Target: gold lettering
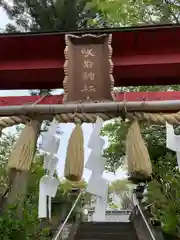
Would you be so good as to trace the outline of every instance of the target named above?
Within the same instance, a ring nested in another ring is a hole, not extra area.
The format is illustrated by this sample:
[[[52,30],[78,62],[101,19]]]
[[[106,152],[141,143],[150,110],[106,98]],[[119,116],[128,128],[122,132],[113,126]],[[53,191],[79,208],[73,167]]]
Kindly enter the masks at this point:
[[[95,56],[95,52],[94,54],[93,49],[83,48],[81,51],[81,52],[84,56],[86,58],[90,56],[94,57]]]
[[[88,80],[92,81],[95,80],[95,73],[91,72],[84,72],[83,75],[83,79],[87,81]]]
[[[85,59],[84,62],[84,68],[92,68],[93,66],[93,62],[88,59]]]
[[[83,89],[81,91],[86,93],[89,92],[96,92],[96,88],[92,85],[89,85],[85,84]]]

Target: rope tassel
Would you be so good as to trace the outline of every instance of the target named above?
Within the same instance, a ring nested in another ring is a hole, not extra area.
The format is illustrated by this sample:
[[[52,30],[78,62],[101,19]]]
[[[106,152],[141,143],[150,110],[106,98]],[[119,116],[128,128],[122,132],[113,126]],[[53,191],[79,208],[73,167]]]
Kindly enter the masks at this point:
[[[82,177],[83,173],[84,165],[84,141],[82,129],[80,124],[77,124],[70,137],[67,149],[66,160],[65,166],[64,175],[68,180],[73,181],[80,181]]]
[[[134,121],[130,127],[127,135],[126,146],[126,153],[128,165],[128,170],[130,178],[135,183],[148,180],[150,179],[152,172],[152,167],[148,150],[144,141],[141,135],[140,128],[138,121]]]
[[[3,204],[5,207],[9,205],[7,204],[18,203],[20,213],[21,211],[21,204],[23,203],[26,192],[27,186],[28,172],[31,166],[36,150],[36,145],[41,125],[41,121],[33,120],[25,126],[20,135],[12,150],[11,154],[9,157],[8,163],[9,173],[8,172],[9,180],[8,188],[7,190],[8,194],[8,198],[3,200]]]
[[[28,171],[30,167],[34,157],[34,155],[36,151],[36,145],[39,132],[40,128],[40,122],[36,120],[32,120],[31,122],[26,125],[24,129],[23,129],[19,138],[15,144],[12,150],[11,154],[9,158],[8,164],[8,168],[16,169],[19,170],[24,171]]]

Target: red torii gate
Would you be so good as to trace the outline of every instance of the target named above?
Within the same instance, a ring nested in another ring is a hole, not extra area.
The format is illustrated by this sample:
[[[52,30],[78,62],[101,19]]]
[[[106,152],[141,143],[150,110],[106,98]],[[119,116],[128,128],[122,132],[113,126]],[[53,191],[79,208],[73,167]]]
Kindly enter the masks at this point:
[[[112,42],[113,54],[112,58],[114,65],[114,69],[113,73],[116,87],[121,86],[154,85],[163,85],[178,84],[180,81],[180,25],[169,26],[165,26],[154,26],[131,28],[90,30],[74,32],[72,34],[99,33],[112,33]],[[0,90],[33,89],[40,89],[51,88],[49,89],[61,88],[64,77],[64,68],[63,70],[64,61],[65,33],[61,32],[53,32],[49,33],[38,33],[4,34],[0,34]],[[122,93],[116,93],[116,101],[139,101],[172,100],[180,100],[180,92],[151,92],[147,93],[141,92],[130,92],[125,95]],[[0,106],[5,106],[31,104],[39,99],[39,96],[32,96],[26,97],[22,96],[20,97],[0,97]],[[50,96],[41,100],[38,104],[58,104],[62,103],[62,96]]]

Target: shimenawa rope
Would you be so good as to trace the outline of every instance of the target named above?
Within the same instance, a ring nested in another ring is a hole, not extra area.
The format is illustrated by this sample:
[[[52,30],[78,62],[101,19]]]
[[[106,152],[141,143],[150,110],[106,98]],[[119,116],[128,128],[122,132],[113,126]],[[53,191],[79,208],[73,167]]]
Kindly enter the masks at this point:
[[[158,124],[156,125],[164,124],[167,122],[171,124],[179,124],[180,122],[180,112],[169,114],[155,113],[135,112],[125,112],[126,116],[125,117],[130,120],[134,120],[145,121],[152,124]],[[61,123],[66,123],[68,122],[81,123],[85,122],[90,123],[94,123],[96,120],[98,115],[100,117],[105,121],[114,118],[121,117],[116,114],[110,113],[111,114],[105,113],[63,113],[65,114],[60,114],[55,116],[57,120]],[[14,116],[10,117],[4,117],[0,118],[0,129],[1,129],[22,123],[25,124],[29,121],[32,120],[27,116]]]
[[[20,124],[26,124],[31,121],[31,118],[27,116],[12,116],[10,117],[1,117],[0,120],[0,131],[4,128],[9,127]],[[42,96],[32,104],[30,105],[34,106],[35,105],[45,98],[48,95],[44,95]]]

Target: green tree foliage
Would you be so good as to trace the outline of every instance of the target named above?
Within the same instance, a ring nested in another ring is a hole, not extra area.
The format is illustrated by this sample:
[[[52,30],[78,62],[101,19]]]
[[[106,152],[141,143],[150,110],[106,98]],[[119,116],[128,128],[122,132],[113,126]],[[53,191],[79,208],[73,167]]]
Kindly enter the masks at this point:
[[[180,174],[177,168],[177,163],[176,154],[166,148],[166,140],[165,127],[152,125],[142,124],[141,127],[142,135],[146,141],[149,152],[151,158],[153,169],[153,180],[147,185],[146,204],[151,206],[150,209],[153,218],[159,221],[163,230],[168,233],[180,236],[180,204],[179,200],[180,192],[179,188],[180,180]],[[114,171],[120,166],[124,163],[125,147],[126,134],[128,129],[129,123],[116,120],[108,124],[104,127],[103,134],[109,137],[110,144],[104,153],[108,160],[107,165],[107,169]],[[176,134],[179,134],[179,126],[175,130]]]
[[[1,133],[0,142],[0,194],[2,194],[4,189],[5,189],[7,181],[7,179],[6,164],[8,160],[9,155],[11,151],[11,148],[16,139],[16,136],[8,133],[3,132]],[[2,197],[1,195],[0,198]]]
[[[121,179],[114,181],[110,184],[109,188],[109,192],[110,194],[114,194],[119,197],[119,198],[121,201],[121,207],[122,209],[126,209],[130,208],[131,205],[132,207],[132,197],[133,189],[135,186],[135,185],[130,183],[127,179]]]
[[[96,18],[96,14],[98,11],[97,6],[94,4],[90,7],[89,3],[91,0],[56,0],[57,1],[49,0],[40,0],[42,1],[35,0],[31,0],[21,1],[15,0],[13,5],[7,1],[2,0],[0,4],[4,9],[13,23],[7,25],[7,32],[26,31],[44,31],[63,30],[65,31],[70,30],[74,30],[80,28],[86,28],[88,25],[88,20]]]
[[[12,149],[12,147],[15,142],[16,141],[22,127],[21,125],[14,127],[10,128],[13,130],[11,131],[16,133],[13,134],[5,130],[2,130],[0,137],[0,209],[1,207],[1,202],[6,194],[8,179],[8,175],[6,166],[7,164],[8,158]],[[14,128],[14,131],[13,129]]]
[[[155,170],[155,174],[154,180],[149,183],[147,188],[147,192],[145,195],[145,203],[150,206],[150,211],[152,216],[152,220],[158,220],[164,232],[180,237],[180,202],[179,204],[180,191],[179,187],[180,181],[180,174],[177,168],[176,157],[173,153],[167,153],[167,154],[159,158],[157,162],[153,164]]]
[[[6,31],[10,32],[23,31],[41,31],[64,30],[64,31],[90,27],[116,27],[149,24],[180,23],[179,7],[180,9],[179,1],[173,0],[112,0],[114,1],[106,0],[58,0],[54,1],[50,0],[43,0],[39,1],[35,0],[17,1],[13,1],[14,5],[5,0],[1,0],[0,6],[2,6],[12,22],[7,25]]]
[[[175,23],[179,23],[180,21],[179,9],[180,9],[179,1],[173,0],[115,0],[111,1],[101,0],[94,0],[94,4],[98,4],[99,9],[110,26],[116,27],[127,26],[147,24],[160,24]]]
[[[43,156],[37,152],[37,154],[30,171],[28,180],[27,193],[24,200],[23,204],[21,206],[21,215],[19,215],[19,206],[14,204],[10,205],[5,211],[1,211],[0,220],[0,239],[5,240],[11,240],[19,238],[28,240],[35,239],[45,240],[46,239],[52,239],[52,235],[54,230],[60,224],[60,220],[64,220],[71,208],[76,198],[78,193],[74,194],[72,190],[76,188],[78,189],[82,189],[85,187],[86,183],[83,181],[77,183],[73,183],[65,180],[61,180],[60,183],[57,195],[52,202],[52,221],[38,219],[38,209],[39,187],[39,182],[40,178],[44,175],[44,169],[42,168]],[[1,175],[0,182],[0,199],[8,197],[8,195],[4,197],[4,192],[7,186],[8,179],[7,178],[7,170],[6,166],[9,154],[12,148],[12,145],[15,141],[18,135],[17,132],[15,136],[10,134],[3,134],[0,140],[1,141],[0,148],[1,157],[0,160],[0,171]],[[77,216],[82,217],[82,211],[84,204],[88,203],[89,199],[88,195],[84,195],[77,205],[72,214],[70,221],[71,221],[73,216]]]
[[[107,149],[105,149],[104,153],[108,161],[107,162],[107,169],[112,171],[116,171],[124,162],[125,148],[125,144],[127,132],[130,124],[130,122],[126,122],[116,119],[106,124],[103,129],[102,134],[103,135],[108,136],[109,141],[109,145]],[[168,152],[172,152],[166,148],[166,141],[165,126],[153,125],[145,124],[141,124],[141,128],[142,134],[147,144],[150,156],[154,163],[158,162],[159,158],[165,156]],[[176,128],[176,133],[179,133],[179,128]]]

